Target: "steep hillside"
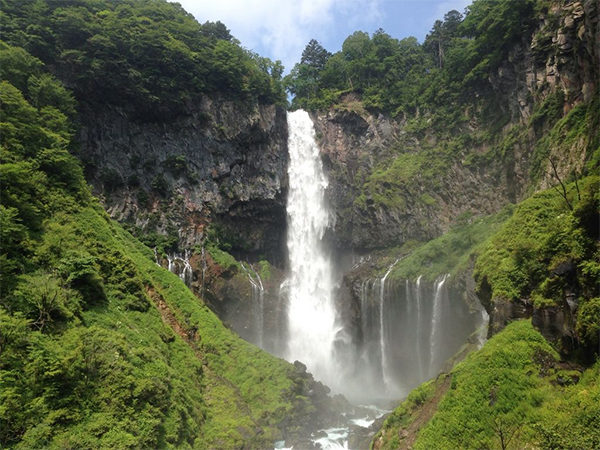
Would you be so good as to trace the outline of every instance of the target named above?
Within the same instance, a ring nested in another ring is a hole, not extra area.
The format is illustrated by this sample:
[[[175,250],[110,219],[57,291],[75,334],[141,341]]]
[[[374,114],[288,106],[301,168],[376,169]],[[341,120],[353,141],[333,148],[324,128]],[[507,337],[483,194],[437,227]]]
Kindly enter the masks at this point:
[[[559,362],[558,356],[539,333],[526,321],[519,321],[512,324],[489,341],[482,350],[470,355],[449,374],[443,374],[413,391],[405,402],[389,416],[371,444],[373,449],[426,448],[596,448],[600,443],[599,427],[600,409],[600,368],[598,363],[586,370],[578,366]]]
[[[1,242],[0,355],[0,446],[27,448],[60,447],[94,448],[101,447],[137,448],[141,447],[214,448],[269,447],[276,439],[293,439],[337,416],[326,387],[314,381],[301,364],[292,365],[252,346],[224,327],[207,306],[187,289],[180,278],[157,265],[154,254],[109,217],[90,193],[79,162],[67,151],[74,128],[74,98],[46,69],[43,63],[22,49],[1,44],[0,52],[2,80],[0,85],[2,166]]]

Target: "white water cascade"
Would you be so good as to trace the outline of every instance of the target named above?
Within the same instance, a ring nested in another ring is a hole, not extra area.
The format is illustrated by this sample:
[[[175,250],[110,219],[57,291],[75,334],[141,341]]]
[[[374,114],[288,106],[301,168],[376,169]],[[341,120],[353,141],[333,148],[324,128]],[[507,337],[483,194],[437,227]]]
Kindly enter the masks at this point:
[[[287,245],[289,254],[289,264],[290,274],[286,284],[289,298],[288,309],[288,345],[286,357],[290,361],[299,360],[305,363],[311,372],[331,386],[336,386],[336,372],[333,368],[333,348],[336,335],[336,318],[332,295],[333,289],[331,262],[323,247],[322,239],[329,223],[329,215],[324,197],[327,183],[323,170],[312,121],[307,112],[300,110],[288,114],[289,188],[287,203],[288,225]]]
[[[385,282],[392,270],[399,260],[396,260],[388,269],[380,281],[379,304],[380,345],[381,357],[381,370],[384,390],[388,390],[390,388],[392,381],[388,372],[386,349],[386,339],[387,339],[385,323],[385,303]]]
[[[249,263],[247,268],[243,262],[241,266],[247,276],[252,288],[252,296],[255,336],[255,343],[259,348],[264,348],[264,296],[265,290],[260,276]]]
[[[430,347],[429,364],[430,368],[433,367],[434,362],[436,359],[436,352],[439,346],[440,332],[440,322],[442,318],[443,298],[445,292],[443,288],[446,281],[449,275],[445,274],[437,279],[435,282],[434,299],[433,303],[432,318],[430,341]]]
[[[418,371],[420,379],[424,379],[424,373],[423,362],[421,352],[421,332],[420,328],[421,318],[421,283],[422,275],[419,275],[416,281],[416,293],[415,297],[416,305],[417,316],[416,325],[416,339],[415,337],[416,350],[415,352],[417,356]]]
[[[167,254],[168,270],[178,275],[184,282],[189,288],[193,279],[193,271],[189,259],[189,252],[186,250],[183,256],[176,254],[171,255]]]

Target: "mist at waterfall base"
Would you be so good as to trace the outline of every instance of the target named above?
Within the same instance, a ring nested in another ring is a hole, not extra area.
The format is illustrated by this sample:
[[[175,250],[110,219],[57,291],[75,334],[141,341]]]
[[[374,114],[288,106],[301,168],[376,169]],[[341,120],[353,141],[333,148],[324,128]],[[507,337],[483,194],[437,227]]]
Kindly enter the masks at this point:
[[[248,280],[251,298],[239,303],[226,319],[243,338],[266,350],[291,362],[298,360],[305,364],[315,378],[355,403],[370,404],[401,399],[412,389],[437,374],[468,340],[473,344],[483,343],[487,330],[487,316],[481,305],[465,303],[463,293],[456,288],[446,274],[427,282],[421,277],[410,281],[395,276],[393,263],[378,275],[363,279],[358,286],[344,285],[344,274],[351,268],[361,268],[361,258],[349,252],[332,249],[327,243],[325,236],[333,221],[326,200],[327,179],[324,173],[311,117],[303,110],[288,113],[289,187],[287,204],[289,272],[283,284],[275,284],[270,280],[262,280],[257,269],[251,264],[242,262],[241,267]],[[187,254],[169,256],[169,268],[176,273],[188,284],[190,278]]]

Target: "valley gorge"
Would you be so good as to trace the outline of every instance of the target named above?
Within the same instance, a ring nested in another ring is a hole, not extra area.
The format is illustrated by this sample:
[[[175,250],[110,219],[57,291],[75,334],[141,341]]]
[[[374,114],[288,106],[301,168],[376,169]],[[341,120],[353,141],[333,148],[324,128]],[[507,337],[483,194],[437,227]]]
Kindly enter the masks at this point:
[[[497,445],[498,429],[514,431],[514,423],[540,404],[563,411],[577,392],[581,414],[593,417],[580,422],[580,441],[562,439],[570,423],[546,412],[531,415],[517,444],[543,448],[592,448],[597,444],[598,354],[598,153],[600,142],[600,14],[596,1],[537,1],[518,36],[498,49],[486,41],[493,63],[464,77],[485,76],[461,87],[430,67],[432,82],[443,83],[439,99],[403,104],[392,110],[368,102],[373,90],[322,85],[307,98],[298,93],[290,106],[266,70],[259,94],[248,95],[248,88],[203,81],[202,90],[184,85],[180,102],[172,92],[154,92],[129,103],[87,94],[89,80],[80,75],[76,50],[102,58],[97,48],[68,50],[68,38],[56,32],[63,48],[52,61],[31,39],[26,46],[10,28],[3,48],[6,67],[16,64],[11,49],[22,46],[46,63],[52,76],[75,94],[77,109],[67,149],[77,158],[83,186],[76,192],[61,178],[46,191],[49,198],[36,208],[47,213],[7,258],[6,273],[16,281],[3,293],[0,371],[42,374],[47,363],[60,373],[67,361],[83,361],[61,381],[46,370],[42,378],[49,388],[39,389],[8,374],[2,388],[3,401],[32,405],[42,397],[46,406],[36,415],[18,408],[0,414],[9,431],[0,434],[0,446],[90,446],[228,448],[417,448]],[[88,379],[106,383],[112,366],[132,377],[140,383],[122,403],[161,422],[136,429],[102,397],[106,423],[120,423],[112,436],[97,414],[71,399],[58,415],[63,389],[94,398]],[[495,418],[473,441],[438,441],[445,413],[468,420],[465,411],[450,410],[475,383],[492,410],[480,413]],[[558,398],[493,411],[496,394],[504,406],[504,381],[488,376],[499,354],[498,373],[510,366],[515,385],[539,397],[560,388]],[[48,325],[40,324],[38,307],[23,307],[38,291],[27,291],[26,285],[64,292],[65,303],[48,313]],[[200,26],[201,43],[185,42],[192,50],[237,44],[196,23],[180,7],[158,1],[171,14]],[[15,154],[6,164],[44,160],[13,143],[22,136],[5,134],[3,146]],[[2,74],[34,106],[33,82],[16,69]],[[16,224],[27,223],[33,213],[13,200],[24,193],[6,195],[6,211],[18,210]],[[59,169],[36,162],[32,167],[48,174],[34,180],[52,180]],[[83,7],[101,23],[114,6],[96,12],[91,4]],[[3,14],[16,22],[31,20],[14,7]],[[476,0],[470,16],[488,13],[486,0]],[[25,186],[8,168],[5,184]],[[58,202],[49,192],[64,192],[74,197]],[[6,112],[8,131],[21,126]],[[15,94],[5,95],[2,106],[14,104]],[[109,359],[110,354],[122,355],[120,364]],[[66,409],[81,411],[71,420]]]

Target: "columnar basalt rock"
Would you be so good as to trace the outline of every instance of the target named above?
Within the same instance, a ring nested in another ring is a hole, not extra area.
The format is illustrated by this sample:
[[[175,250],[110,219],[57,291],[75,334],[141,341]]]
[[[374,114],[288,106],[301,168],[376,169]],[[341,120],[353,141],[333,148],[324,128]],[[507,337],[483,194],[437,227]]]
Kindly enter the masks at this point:
[[[188,249],[202,242],[207,224],[216,222],[238,237],[239,251],[267,254],[274,259],[281,259],[285,229],[285,203],[287,184],[287,129],[285,109],[272,105],[246,105],[222,99],[205,97],[202,102],[190,108],[187,115],[174,118],[171,123],[143,123],[129,117],[126,112],[114,109],[98,111],[87,110],[82,116],[82,129],[80,135],[81,156],[86,166],[87,174],[97,193],[102,194],[108,213],[119,221],[132,223],[146,232],[177,233],[180,249]]]

